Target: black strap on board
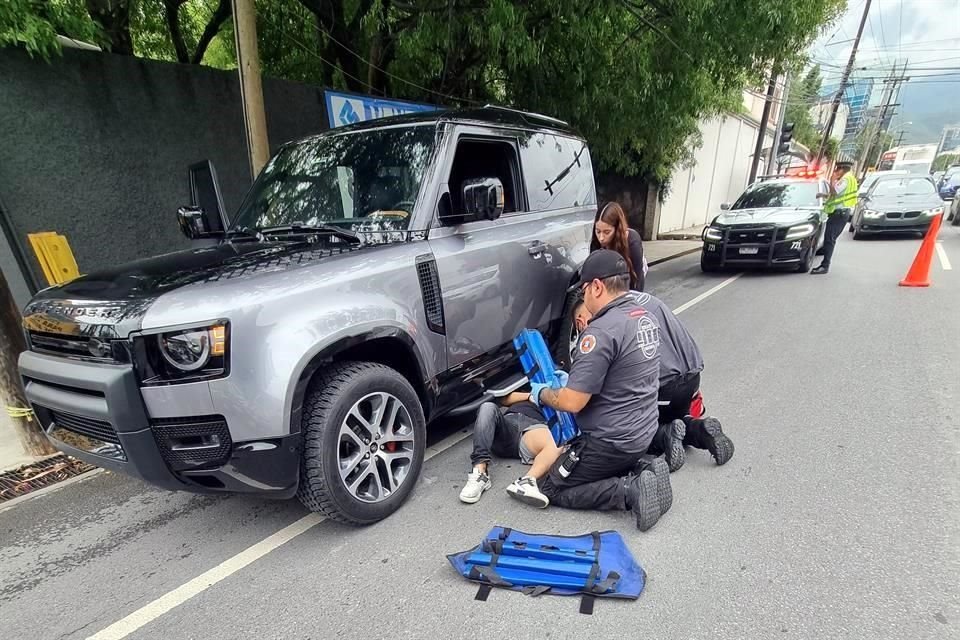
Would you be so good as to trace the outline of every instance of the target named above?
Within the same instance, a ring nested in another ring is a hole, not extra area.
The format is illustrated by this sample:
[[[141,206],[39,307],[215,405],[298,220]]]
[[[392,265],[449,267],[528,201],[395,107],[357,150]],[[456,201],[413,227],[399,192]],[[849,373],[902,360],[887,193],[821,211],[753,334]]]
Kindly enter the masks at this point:
[[[581,598],[579,612],[586,615],[593,615],[594,605],[596,598],[594,595],[588,594],[584,594]]]

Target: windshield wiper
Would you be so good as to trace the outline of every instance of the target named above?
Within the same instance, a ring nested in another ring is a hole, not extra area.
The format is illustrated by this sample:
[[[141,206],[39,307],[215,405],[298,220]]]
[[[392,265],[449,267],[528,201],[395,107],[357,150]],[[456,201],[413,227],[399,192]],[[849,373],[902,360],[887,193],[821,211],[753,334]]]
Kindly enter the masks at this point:
[[[257,229],[260,235],[264,236],[269,235],[294,234],[315,233],[328,233],[349,241],[363,244],[363,239],[359,234],[331,225],[324,224],[308,225],[297,222],[287,225],[279,225]]]
[[[246,227],[238,227],[229,230],[225,233],[225,237],[228,241],[234,239],[239,239],[262,240],[261,236],[259,232],[253,229]]]

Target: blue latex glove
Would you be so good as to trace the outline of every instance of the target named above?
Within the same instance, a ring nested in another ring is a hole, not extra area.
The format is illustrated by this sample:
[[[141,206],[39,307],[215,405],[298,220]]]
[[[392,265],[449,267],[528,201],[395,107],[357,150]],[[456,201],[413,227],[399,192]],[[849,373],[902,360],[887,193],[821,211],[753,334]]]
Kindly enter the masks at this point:
[[[537,383],[535,382],[531,384],[530,399],[536,406],[541,407],[540,400],[540,393],[545,389],[550,388],[550,385],[545,383]]]
[[[558,387],[566,387],[569,379],[569,375],[567,372],[560,370],[556,370],[554,375],[558,383]]]

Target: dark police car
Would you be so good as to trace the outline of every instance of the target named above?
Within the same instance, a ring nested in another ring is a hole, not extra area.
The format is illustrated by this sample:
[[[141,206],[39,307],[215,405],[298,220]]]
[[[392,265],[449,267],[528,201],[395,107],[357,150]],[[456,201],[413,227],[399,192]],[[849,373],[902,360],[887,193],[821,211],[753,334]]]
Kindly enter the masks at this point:
[[[828,190],[828,184],[821,179],[778,177],[758,181],[750,185],[732,205],[720,205],[723,210],[703,232],[703,246],[701,256],[701,270],[711,272],[727,267],[791,267],[800,272],[808,272],[815,254],[822,244],[824,217],[822,203]]]

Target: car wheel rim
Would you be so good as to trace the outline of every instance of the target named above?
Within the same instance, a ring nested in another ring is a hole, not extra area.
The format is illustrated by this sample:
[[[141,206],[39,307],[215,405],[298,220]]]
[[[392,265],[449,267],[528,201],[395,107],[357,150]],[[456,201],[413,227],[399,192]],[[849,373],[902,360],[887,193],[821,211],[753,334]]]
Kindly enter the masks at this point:
[[[382,502],[395,494],[407,479],[414,460],[415,446],[415,433],[409,411],[399,399],[389,393],[377,392],[366,395],[353,405],[341,425],[338,440],[338,468],[343,485],[351,496],[363,502],[372,503]]]

